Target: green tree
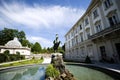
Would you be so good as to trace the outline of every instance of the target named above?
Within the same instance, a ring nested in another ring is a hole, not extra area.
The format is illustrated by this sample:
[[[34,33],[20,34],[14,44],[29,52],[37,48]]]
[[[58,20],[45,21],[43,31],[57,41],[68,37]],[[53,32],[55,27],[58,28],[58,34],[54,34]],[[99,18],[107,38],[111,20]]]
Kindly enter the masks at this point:
[[[33,53],[40,53],[42,49],[40,44],[37,42],[36,42],[31,49]]]
[[[17,37],[22,44],[22,40],[26,39],[24,31],[20,31],[20,33],[18,30],[14,29],[5,28],[2,30],[0,30],[0,45],[5,45],[8,41],[13,40],[14,37]]]
[[[34,45],[27,40],[25,38],[24,41],[23,39],[21,43],[23,45],[21,46],[29,47],[30,48]]]
[[[42,49],[42,53],[48,53],[48,51],[45,47]]]

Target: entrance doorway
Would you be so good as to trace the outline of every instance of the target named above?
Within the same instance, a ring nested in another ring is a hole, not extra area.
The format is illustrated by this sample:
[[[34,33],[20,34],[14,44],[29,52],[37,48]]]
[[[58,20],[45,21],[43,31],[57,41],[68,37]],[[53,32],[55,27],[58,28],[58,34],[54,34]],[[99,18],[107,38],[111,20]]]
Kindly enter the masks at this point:
[[[101,57],[103,61],[104,60],[105,62],[106,58],[106,55],[105,46],[100,46]]]
[[[116,43],[115,46],[116,46],[116,50],[119,56],[119,61],[120,59],[120,43]]]

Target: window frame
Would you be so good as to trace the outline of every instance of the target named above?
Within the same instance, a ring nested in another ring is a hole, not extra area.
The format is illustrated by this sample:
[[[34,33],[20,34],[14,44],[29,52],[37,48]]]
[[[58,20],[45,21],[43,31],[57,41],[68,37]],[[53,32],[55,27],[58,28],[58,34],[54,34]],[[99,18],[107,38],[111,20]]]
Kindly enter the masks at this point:
[[[104,6],[105,10],[106,10],[112,6],[113,4],[112,0],[105,0],[104,2]]]

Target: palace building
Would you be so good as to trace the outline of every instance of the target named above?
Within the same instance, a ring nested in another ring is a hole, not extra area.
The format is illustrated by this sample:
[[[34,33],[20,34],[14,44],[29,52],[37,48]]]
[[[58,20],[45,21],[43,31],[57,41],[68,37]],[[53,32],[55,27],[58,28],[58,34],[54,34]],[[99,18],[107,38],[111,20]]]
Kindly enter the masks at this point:
[[[92,0],[89,6],[86,11],[83,15],[66,34],[65,37],[66,38],[65,43],[65,47],[66,51],[65,58],[69,60],[80,61],[84,61],[87,55],[88,56],[90,57],[92,61],[109,61],[113,60],[117,63],[120,63],[120,1],[118,0]]]
[[[19,42],[17,38],[12,39],[14,40],[9,41],[4,45],[6,46],[0,46],[0,53],[4,53],[4,51],[9,50],[10,54],[16,54],[18,51],[20,54],[21,55],[25,55],[25,58],[30,58],[31,49],[26,47],[22,47],[21,43]]]

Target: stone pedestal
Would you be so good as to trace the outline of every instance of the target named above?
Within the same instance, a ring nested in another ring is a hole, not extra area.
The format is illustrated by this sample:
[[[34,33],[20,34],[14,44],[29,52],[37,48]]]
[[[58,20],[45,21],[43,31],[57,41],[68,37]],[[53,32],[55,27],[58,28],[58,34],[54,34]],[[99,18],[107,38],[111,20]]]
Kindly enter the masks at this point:
[[[50,57],[52,58],[51,63],[55,69],[56,67],[57,71],[58,69],[60,73],[59,77],[55,78],[47,77],[46,80],[76,80],[73,75],[73,74],[70,73],[65,67],[64,60],[63,62],[62,55],[56,54],[58,55],[55,54],[54,56],[54,54]]]

